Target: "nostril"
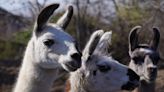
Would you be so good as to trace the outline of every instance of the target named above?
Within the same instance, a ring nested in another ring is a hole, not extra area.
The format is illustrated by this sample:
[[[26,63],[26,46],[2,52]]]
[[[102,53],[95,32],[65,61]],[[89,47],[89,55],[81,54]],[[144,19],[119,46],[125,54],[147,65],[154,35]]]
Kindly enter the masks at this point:
[[[151,73],[158,71],[157,70],[157,68],[152,67],[148,67],[148,71]]]
[[[75,53],[71,55],[72,58],[77,61],[81,61],[81,55],[79,53]]]
[[[140,79],[139,75],[136,74],[133,70],[129,69],[128,70],[127,76],[128,74],[129,76],[130,81],[139,80]]]

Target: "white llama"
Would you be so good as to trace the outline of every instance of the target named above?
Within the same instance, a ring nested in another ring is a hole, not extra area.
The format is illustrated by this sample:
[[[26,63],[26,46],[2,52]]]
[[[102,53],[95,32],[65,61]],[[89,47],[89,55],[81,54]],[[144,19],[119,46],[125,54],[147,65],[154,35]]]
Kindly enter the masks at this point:
[[[108,46],[111,42],[111,32],[105,32],[104,35],[102,30],[100,30],[93,33],[88,43],[83,51],[82,60],[82,66],[77,71],[73,72],[71,72],[70,77],[67,83],[66,87],[66,91],[67,92],[114,92],[122,90],[132,90],[139,85],[139,76],[125,65],[121,64],[110,56],[107,56],[108,52]],[[67,87],[71,87],[69,88],[67,88]]]
[[[60,4],[52,4],[42,10],[38,17],[33,31],[33,35],[27,46],[25,53],[25,54],[22,65],[20,69],[20,70],[16,84],[16,85],[13,92],[49,92],[51,86],[54,80],[60,76],[60,72],[59,71],[60,69],[64,69],[68,71],[74,71],[81,66],[81,55],[76,45],[77,45],[74,38],[68,34],[64,32],[64,30],[67,26],[68,25],[73,14],[73,7],[69,6],[67,11],[59,20],[56,24],[51,23],[48,23],[49,17],[53,14],[54,10],[58,8]]]
[[[129,53],[131,60],[129,66],[132,70],[136,72],[140,77],[140,84],[138,88],[133,91],[136,92],[155,92],[155,82],[157,75],[157,65],[160,58],[159,56],[159,52],[157,50],[160,38],[160,34],[158,29],[157,28],[153,28],[154,37],[150,45],[146,44],[139,44],[138,37],[138,32],[140,31],[141,27],[142,26],[135,26],[131,31],[129,35]]]

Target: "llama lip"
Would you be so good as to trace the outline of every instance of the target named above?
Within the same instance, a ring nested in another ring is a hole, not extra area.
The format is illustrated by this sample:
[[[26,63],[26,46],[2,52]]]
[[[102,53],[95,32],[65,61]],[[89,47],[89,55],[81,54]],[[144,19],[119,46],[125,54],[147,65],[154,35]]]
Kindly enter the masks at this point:
[[[155,76],[150,76],[149,78],[143,75],[144,76],[141,76],[140,80],[142,81],[146,80],[144,81],[150,82],[154,82],[156,78]]]
[[[144,78],[146,79],[142,79],[141,81],[145,80],[150,83],[155,81],[156,78]]]
[[[70,71],[76,71],[79,67],[80,69],[81,64],[76,64],[73,62],[67,62],[69,63],[65,63],[65,64],[69,70]]]
[[[123,90],[127,90],[131,91],[135,89],[135,88],[139,86],[139,82],[137,81],[130,81],[128,82],[124,85],[122,87]]]
[[[154,73],[150,74],[149,80],[152,82],[155,81],[156,77],[157,77],[157,73]]]
[[[151,82],[154,82],[156,78],[152,77],[148,80]]]

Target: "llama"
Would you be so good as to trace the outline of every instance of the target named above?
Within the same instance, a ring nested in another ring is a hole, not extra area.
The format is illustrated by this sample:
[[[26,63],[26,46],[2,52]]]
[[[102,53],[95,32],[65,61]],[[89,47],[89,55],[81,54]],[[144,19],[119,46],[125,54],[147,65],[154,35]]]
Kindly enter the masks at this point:
[[[150,44],[151,45],[145,44],[139,44],[138,39],[138,33],[141,26],[135,26],[131,31],[129,35],[129,53],[131,60],[129,64],[129,67],[134,71],[140,76],[140,84],[138,88],[133,91],[136,92],[155,92],[155,82],[157,75],[157,65],[160,58],[159,56],[159,52],[157,50],[159,42],[160,36],[159,30],[157,28],[153,28],[154,37]]]
[[[111,42],[111,32],[105,32],[105,34],[102,30],[98,30],[92,34],[90,39],[83,51],[82,60],[82,65],[77,71],[73,72],[70,73],[70,77],[68,81],[67,82],[65,91],[68,92],[116,92],[122,90],[132,90],[139,85],[139,76],[133,71],[126,66],[117,62],[116,60],[109,56],[106,55],[108,54],[107,52],[108,46]]]
[[[16,85],[13,92],[49,92],[50,88],[52,85],[53,81],[57,79],[60,75],[61,73],[58,71],[62,69],[69,71],[69,72],[74,71],[80,67],[81,65],[81,53],[80,53],[76,43],[75,39],[64,31],[69,23],[71,18],[73,14],[73,7],[69,5],[68,9],[62,17],[58,20],[56,24],[50,23],[48,23],[49,18],[51,17],[55,9],[59,8],[59,4],[52,4],[43,9],[39,15],[35,24],[32,37],[28,43],[25,53],[25,55],[22,63],[16,84]]]

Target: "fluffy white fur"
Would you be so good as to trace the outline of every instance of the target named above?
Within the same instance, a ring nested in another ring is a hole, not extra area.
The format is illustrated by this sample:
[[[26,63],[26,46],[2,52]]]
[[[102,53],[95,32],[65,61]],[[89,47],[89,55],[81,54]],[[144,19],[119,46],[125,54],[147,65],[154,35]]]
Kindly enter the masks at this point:
[[[64,69],[68,71],[73,71],[80,67],[79,66],[81,62],[70,56],[76,53],[78,55],[80,54],[77,49],[75,45],[75,39],[74,39],[68,34],[64,32],[64,28],[58,24],[59,25],[46,23],[51,15],[52,15],[54,10],[59,6],[58,4],[54,4],[49,6],[44,9],[43,10],[38,17],[38,19],[36,25],[34,29],[33,35],[27,46],[24,57],[23,61],[14,90],[13,92],[49,92],[49,91],[54,80],[60,77],[61,76],[60,69]],[[69,17],[65,16],[68,15],[69,11],[68,10],[62,19],[64,20]],[[69,21],[65,21],[67,22],[62,22],[60,23],[65,23],[65,28]]]
[[[109,56],[106,55],[108,51],[107,50],[108,46],[111,42],[111,37],[112,33],[111,32],[107,32],[103,34],[103,31],[101,30],[97,30],[99,31],[94,32],[90,38],[83,52],[82,60],[82,64],[81,68],[76,71],[71,73],[70,76],[69,80],[70,82],[70,88],[69,92],[113,92],[120,91],[122,86],[128,82],[129,80],[129,76],[127,75],[128,71],[128,67],[119,63],[115,60]],[[136,80],[135,83],[138,84],[138,80]],[[100,40],[98,39],[99,37],[100,39]]]
[[[56,77],[57,78],[58,76],[58,70],[45,69],[39,66],[34,62],[36,61],[34,57],[35,53],[33,52],[34,50],[34,42],[31,40],[28,44],[28,46],[27,46],[24,58],[19,74],[14,92],[48,92],[48,91],[50,88],[52,84]]]

